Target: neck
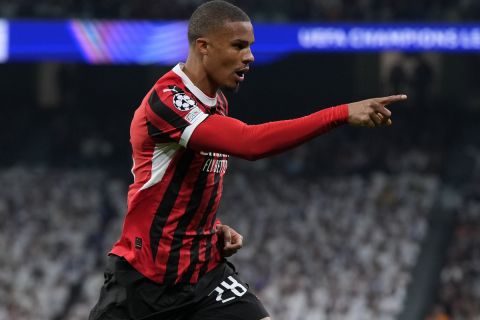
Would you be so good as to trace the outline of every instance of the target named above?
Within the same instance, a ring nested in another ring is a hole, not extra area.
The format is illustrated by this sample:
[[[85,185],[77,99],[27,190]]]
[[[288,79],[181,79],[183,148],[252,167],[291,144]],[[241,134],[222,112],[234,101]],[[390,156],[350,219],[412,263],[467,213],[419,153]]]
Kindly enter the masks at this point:
[[[207,95],[211,97],[215,97],[218,87],[211,83],[203,66],[199,60],[189,55],[183,69],[183,71],[196,86]]]
[[[216,93],[217,93],[218,87],[212,84],[208,78],[207,73],[204,68],[200,61],[194,57],[190,54],[187,59],[184,66],[183,71],[193,83],[195,85],[201,90],[209,97],[215,97]]]

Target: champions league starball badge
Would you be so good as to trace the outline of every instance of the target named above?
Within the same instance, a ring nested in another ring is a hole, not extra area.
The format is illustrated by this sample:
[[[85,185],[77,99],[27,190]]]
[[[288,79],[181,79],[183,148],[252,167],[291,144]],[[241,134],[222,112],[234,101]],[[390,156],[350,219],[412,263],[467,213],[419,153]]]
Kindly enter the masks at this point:
[[[173,99],[173,103],[177,109],[181,110],[182,111],[187,111],[195,107],[196,106],[196,102],[187,95],[184,93],[178,93],[174,95]]]

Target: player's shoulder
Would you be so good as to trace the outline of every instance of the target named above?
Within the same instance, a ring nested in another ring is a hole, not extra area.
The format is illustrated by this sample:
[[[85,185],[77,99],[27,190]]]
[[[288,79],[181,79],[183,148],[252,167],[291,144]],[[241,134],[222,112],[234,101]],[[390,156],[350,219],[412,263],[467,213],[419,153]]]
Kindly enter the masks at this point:
[[[173,95],[179,93],[185,93],[186,88],[181,78],[172,70],[171,70],[164,75],[154,84],[154,88],[160,96],[167,95]]]
[[[180,86],[183,85],[182,79],[171,69],[162,76],[159,78],[155,84],[155,86],[166,86],[171,85],[171,84]]]
[[[150,109],[152,109],[155,113],[166,117],[172,110],[179,116],[183,116],[189,113],[193,109],[198,109],[198,105],[195,99],[179,77],[174,72],[170,71],[160,78],[153,86],[145,100],[145,106]]]

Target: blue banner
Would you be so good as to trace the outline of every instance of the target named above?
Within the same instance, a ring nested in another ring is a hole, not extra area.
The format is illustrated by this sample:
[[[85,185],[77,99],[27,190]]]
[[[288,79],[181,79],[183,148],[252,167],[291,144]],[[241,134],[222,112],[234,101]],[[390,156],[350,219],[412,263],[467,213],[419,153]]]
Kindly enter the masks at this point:
[[[0,20],[0,62],[17,61],[44,61],[81,62],[92,64],[155,64],[172,65],[179,61],[184,61],[188,53],[187,30],[187,21],[113,21],[73,20],[55,21],[21,20]],[[254,24],[256,42],[252,48],[257,63],[265,63],[274,61],[288,54],[299,52],[357,52],[394,50],[399,51],[420,51],[465,52],[480,51],[480,24],[262,24]]]

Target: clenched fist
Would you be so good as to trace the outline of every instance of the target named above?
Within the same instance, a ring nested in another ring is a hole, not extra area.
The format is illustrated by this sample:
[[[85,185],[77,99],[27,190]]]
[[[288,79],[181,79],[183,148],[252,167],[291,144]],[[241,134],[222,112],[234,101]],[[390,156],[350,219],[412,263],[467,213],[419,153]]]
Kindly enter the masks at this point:
[[[243,236],[235,230],[227,225],[218,224],[216,227],[216,232],[219,238],[219,241],[222,246],[222,256],[227,257],[231,256],[237,252],[243,245]]]

